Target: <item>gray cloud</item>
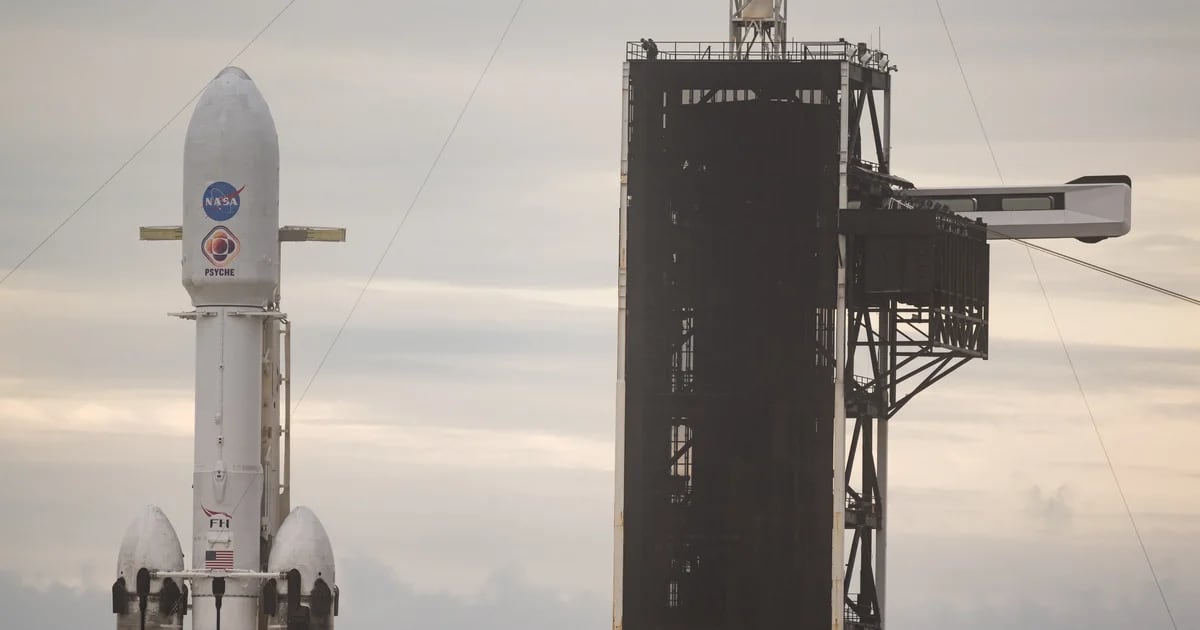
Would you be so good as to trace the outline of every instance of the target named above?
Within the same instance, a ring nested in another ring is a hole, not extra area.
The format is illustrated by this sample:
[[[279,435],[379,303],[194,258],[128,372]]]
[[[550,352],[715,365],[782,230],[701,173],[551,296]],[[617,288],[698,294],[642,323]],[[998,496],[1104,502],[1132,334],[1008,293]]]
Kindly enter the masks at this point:
[[[612,460],[608,442],[545,440],[509,429],[489,432],[388,431],[340,427],[331,430],[298,421],[295,438],[294,502],[311,507],[322,519],[333,540],[338,558],[371,557],[382,563],[419,591],[446,590],[460,594],[473,592],[493,570],[514,564],[526,568],[530,582],[568,594],[605,592],[611,582]],[[4,568],[33,583],[65,579],[62,572],[86,588],[102,588],[111,583],[117,548],[128,523],[145,503],[159,504],[186,542],[189,529],[192,442],[190,436],[147,431],[75,433],[44,427],[41,433],[6,430],[0,445],[0,504],[9,508],[0,550]],[[97,443],[117,445],[96,450]]]
[[[987,629],[1050,627],[1119,629],[1138,627],[1167,627],[1167,617],[1132,536],[1107,541],[1103,545],[1074,542],[1069,534],[1046,533],[1034,541],[965,536],[965,532],[949,532],[939,536],[908,536],[888,539],[892,554],[889,563],[893,576],[904,575],[907,579],[889,581],[888,602],[893,606],[891,623],[901,627],[960,627],[964,625]],[[1200,607],[1184,585],[1196,575],[1195,567],[1183,561],[1198,550],[1180,537],[1154,552],[1166,595],[1181,629],[1200,623]]]
[[[95,589],[79,590],[57,583],[41,588],[30,587],[22,582],[19,576],[6,571],[0,571],[0,609],[4,609],[5,623],[12,628],[74,628],[82,630],[99,630],[113,627],[116,618],[111,613],[111,599],[109,594]]]
[[[609,606],[605,598],[591,595],[564,596],[552,590],[529,583],[518,566],[505,567],[491,574],[478,592],[470,595],[420,591],[398,580],[386,566],[367,558],[354,558],[339,565],[339,586],[342,592],[338,623],[347,627],[416,627],[434,630],[461,630],[484,627],[500,630],[578,628],[582,630],[607,628]],[[26,586],[16,575],[0,571],[0,608],[5,611],[6,622],[13,628],[70,628],[85,630],[111,628],[115,620],[107,592],[95,589],[78,590],[56,583],[40,588]]]
[[[342,601],[345,612],[338,621],[352,627],[417,627],[435,630],[454,630],[485,627],[499,630],[576,628],[599,630],[610,627],[610,606],[606,597],[594,595],[564,597],[553,590],[531,584],[526,580],[520,567],[509,566],[492,573],[477,594],[465,597],[446,593],[421,593],[399,581],[382,565],[367,559],[355,559],[344,564],[338,575],[345,575]]]
[[[1044,526],[1052,528],[1066,528],[1070,526],[1074,513],[1070,498],[1070,492],[1067,486],[1059,486],[1052,491],[1045,491],[1039,486],[1035,485],[1030,487],[1028,497],[1028,511],[1037,519],[1042,522]]]
[[[995,421],[1010,422],[1006,415],[1013,409],[1064,402],[1081,406],[1079,390],[1059,341],[1033,341],[992,334],[988,361],[976,360],[937,384],[919,397],[923,411],[938,410],[933,417],[966,422]],[[1094,401],[1118,395],[1135,396],[1150,391],[1171,391],[1178,397],[1187,397],[1188,401],[1156,399],[1153,395],[1142,404],[1159,411],[1158,416],[1170,416],[1163,411],[1194,408],[1200,401],[1191,396],[1191,387],[1200,377],[1200,351],[1187,347],[1173,349],[1070,342],[1068,347],[1086,393]],[[942,401],[975,399],[976,406],[966,415],[952,405],[927,405],[929,399]],[[903,420],[908,410],[903,410],[898,418]],[[1059,407],[1051,407],[1046,411],[1054,413]]]

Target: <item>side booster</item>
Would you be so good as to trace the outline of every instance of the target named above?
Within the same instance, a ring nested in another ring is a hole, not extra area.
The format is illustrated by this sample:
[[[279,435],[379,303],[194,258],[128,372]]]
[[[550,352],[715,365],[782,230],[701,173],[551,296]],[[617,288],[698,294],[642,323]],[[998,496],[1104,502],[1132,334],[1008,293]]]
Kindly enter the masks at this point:
[[[331,544],[321,523],[311,511],[299,506],[289,515],[280,529],[269,558],[268,572],[283,574],[283,580],[271,579],[263,587],[264,614],[268,617],[268,627],[305,628],[312,630],[333,630],[339,603],[339,593],[335,583],[334,559]]]
[[[267,104],[248,74],[232,66],[217,75],[197,102],[185,138],[181,228],[143,228],[143,239],[182,241],[182,281],[196,310],[175,315],[196,322],[195,383],[195,424],[191,568],[184,570],[178,539],[166,517],[155,507],[133,524],[122,548],[118,579],[113,588],[119,628],[179,627],[188,606],[184,581],[190,582],[194,630],[257,630],[262,622],[288,629],[333,628],[333,614],[324,615],[323,601],[337,602],[332,549],[322,525],[310,511],[301,507],[284,519],[290,508],[290,452],[282,459],[280,439],[291,427],[280,423],[280,385],[291,380],[280,374],[281,335],[287,318],[280,310],[280,240],[327,240],[337,230],[279,227],[279,148],[274,122]],[[279,593],[300,595],[309,618],[279,618],[276,602]],[[265,588],[285,581],[292,572],[300,578],[295,588]],[[167,612],[141,618],[154,603]],[[126,553],[126,548],[152,548],[154,553]]]
[[[180,543],[173,528],[164,513],[157,506],[147,506],[127,529],[118,556],[117,579],[112,586],[112,610],[117,616],[117,630],[139,630],[146,628],[181,627],[187,608],[188,589],[177,579],[152,577],[158,572],[183,570],[184,564]]]

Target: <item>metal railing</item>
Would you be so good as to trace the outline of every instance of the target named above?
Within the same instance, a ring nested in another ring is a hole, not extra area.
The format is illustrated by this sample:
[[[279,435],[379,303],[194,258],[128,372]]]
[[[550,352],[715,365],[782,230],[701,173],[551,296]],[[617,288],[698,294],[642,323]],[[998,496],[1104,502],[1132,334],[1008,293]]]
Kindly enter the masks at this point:
[[[847,628],[853,628],[857,629],[862,628],[867,629],[879,628],[880,624],[876,621],[870,619],[866,619],[853,607],[849,603],[853,602],[860,605],[863,603],[863,598],[858,593],[849,593],[847,596],[848,601],[845,606],[843,619]]]
[[[880,516],[880,511],[879,506],[875,501],[862,497],[856,498],[847,493],[845,504],[846,511],[851,512],[860,513],[866,516],[872,516],[876,517]]]
[[[886,53],[868,47],[844,41],[787,42],[782,52],[771,49],[764,50],[760,48],[742,49],[729,41],[715,42],[689,41],[655,42],[658,50],[654,60],[665,61],[830,61],[846,61],[879,71],[889,72],[895,69]],[[629,41],[626,50],[628,60],[647,60],[649,51],[644,49],[641,41]]]

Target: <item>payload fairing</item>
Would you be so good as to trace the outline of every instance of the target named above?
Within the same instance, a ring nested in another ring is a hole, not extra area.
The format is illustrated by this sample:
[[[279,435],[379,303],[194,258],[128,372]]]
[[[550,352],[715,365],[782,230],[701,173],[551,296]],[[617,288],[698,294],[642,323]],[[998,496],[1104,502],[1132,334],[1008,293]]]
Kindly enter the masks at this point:
[[[143,240],[182,240],[182,280],[196,310],[176,315],[196,322],[195,420],[191,569],[185,570],[179,539],[165,514],[150,505],[129,528],[121,547],[112,598],[118,629],[181,628],[191,600],[194,630],[255,630],[263,627],[314,630],[332,629],[338,601],[332,546],[320,521],[305,507],[290,512],[290,444],[281,450],[280,436],[290,437],[290,426],[280,424],[281,400],[281,332],[291,330],[279,308],[280,240],[342,240],[345,231],[319,228],[279,228],[279,151],[275,126],[267,104],[246,72],[231,66],[214,78],[197,103],[185,137],[182,227],[142,228]]]

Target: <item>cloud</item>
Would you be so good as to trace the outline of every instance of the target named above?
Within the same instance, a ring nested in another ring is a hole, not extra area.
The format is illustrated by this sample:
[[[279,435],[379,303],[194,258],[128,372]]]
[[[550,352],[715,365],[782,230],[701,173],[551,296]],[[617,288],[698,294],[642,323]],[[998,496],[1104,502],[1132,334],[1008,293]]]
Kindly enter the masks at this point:
[[[419,590],[441,590],[462,594],[478,590],[493,568],[518,563],[529,571],[529,581],[567,593],[600,592],[611,582],[613,491],[611,440],[565,438],[507,430],[463,431],[437,428],[329,427],[297,421],[294,438],[293,502],[313,509],[323,521],[339,558],[374,557]],[[37,434],[3,428],[0,432],[0,503],[6,507],[5,536],[0,538],[1,570],[18,572],[25,581],[40,584],[81,576],[80,588],[106,588],[121,538],[132,517],[147,503],[160,505],[186,543],[191,529],[192,441],[189,436],[153,432],[91,433],[45,430]]]
[[[492,572],[478,592],[465,596],[439,592],[419,592],[401,582],[383,566],[371,560],[358,558],[345,562],[339,569],[339,578],[343,583],[342,611],[337,623],[353,627],[409,627],[436,630],[465,630],[479,628],[502,630],[530,629],[559,630],[564,628],[601,630],[611,627],[611,609],[607,594],[587,594],[566,597],[552,589],[530,584],[521,566],[511,565]]]
[[[888,582],[889,623],[897,627],[967,627],[995,630],[1014,628],[1079,628],[1118,629],[1169,626],[1166,615],[1135,539],[1128,530],[1099,541],[1083,542],[1072,532],[1053,530],[1016,540],[970,535],[967,530],[946,531],[932,535],[906,535],[894,529],[889,539],[889,568],[892,578]],[[1184,537],[1153,538],[1148,541],[1166,595],[1181,629],[1200,623],[1200,605],[1185,586],[1200,576],[1194,564],[1184,561],[1200,550]]]
[[[4,615],[6,627],[15,629],[62,628],[72,628],[80,630],[100,630],[110,628],[115,624],[115,617],[111,612],[111,595],[104,591],[92,589],[80,590],[56,582],[41,588],[28,586],[18,575],[0,569],[0,608]]]
[[[469,595],[423,591],[401,581],[383,565],[367,558],[354,558],[340,563],[338,574],[341,593],[338,626],[350,628],[423,628],[431,630],[471,630],[483,627],[498,630],[560,630],[564,628],[600,630],[611,626],[608,599],[595,594],[567,595],[530,583],[519,566],[509,566],[493,571],[479,590]],[[15,574],[0,570],[0,609],[4,610],[6,627],[27,629],[71,628],[79,630],[99,630],[112,627],[115,621],[108,593],[98,589],[75,589],[56,582],[37,588],[26,584]]]
[[[1070,492],[1066,486],[1061,485],[1051,492],[1045,492],[1038,484],[1030,487],[1028,498],[1028,509],[1031,515],[1045,526],[1053,528],[1066,528],[1070,526],[1073,516],[1074,510],[1070,503]]]

